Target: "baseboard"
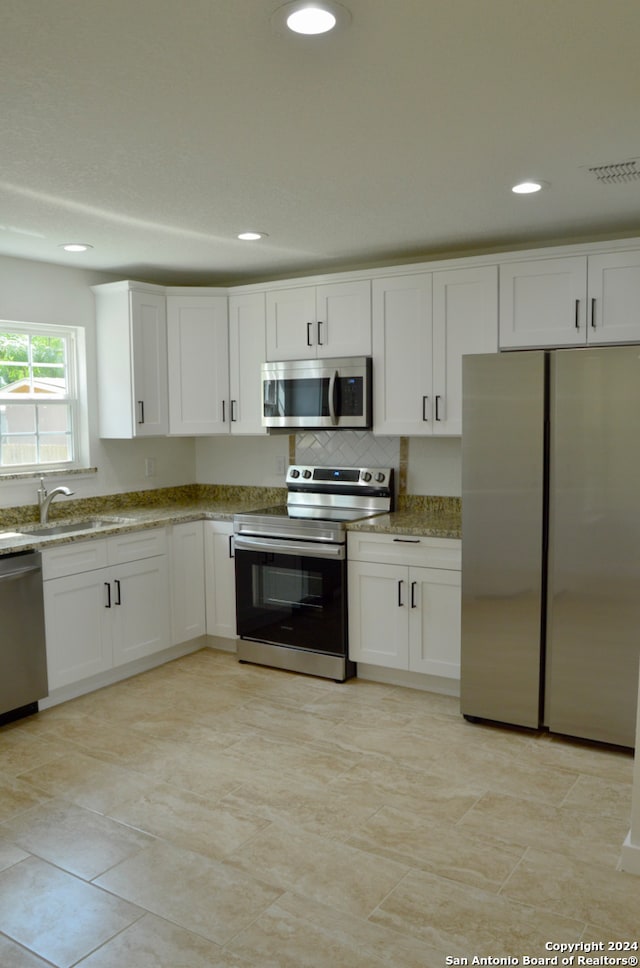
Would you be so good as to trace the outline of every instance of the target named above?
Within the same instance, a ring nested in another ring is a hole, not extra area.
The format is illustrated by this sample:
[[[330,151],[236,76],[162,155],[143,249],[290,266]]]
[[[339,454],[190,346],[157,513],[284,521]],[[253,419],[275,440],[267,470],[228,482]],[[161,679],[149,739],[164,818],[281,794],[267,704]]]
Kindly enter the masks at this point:
[[[456,697],[460,696],[460,684],[459,680],[388,668],[358,662],[357,667],[357,678],[393,685],[397,685]]]

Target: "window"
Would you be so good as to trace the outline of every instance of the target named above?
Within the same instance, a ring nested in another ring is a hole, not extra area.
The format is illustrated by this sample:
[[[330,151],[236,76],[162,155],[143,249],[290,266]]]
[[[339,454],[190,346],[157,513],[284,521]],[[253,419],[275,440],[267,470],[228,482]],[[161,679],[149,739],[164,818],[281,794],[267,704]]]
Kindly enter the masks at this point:
[[[63,467],[76,464],[78,459],[78,421],[76,359],[76,331],[70,327],[41,326],[0,320],[0,470]]]

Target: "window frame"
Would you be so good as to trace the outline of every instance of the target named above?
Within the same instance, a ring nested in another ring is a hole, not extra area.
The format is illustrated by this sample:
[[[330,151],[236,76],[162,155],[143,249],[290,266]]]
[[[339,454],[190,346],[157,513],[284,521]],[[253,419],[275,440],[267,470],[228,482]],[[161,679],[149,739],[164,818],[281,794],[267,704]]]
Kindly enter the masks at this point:
[[[85,448],[84,444],[81,419],[81,389],[83,385],[81,366],[84,362],[84,333],[79,327],[62,324],[36,323],[2,318],[0,322],[0,332],[31,337],[38,336],[64,339],[66,348],[66,360],[64,364],[66,383],[66,393],[64,397],[48,399],[27,395],[21,399],[17,396],[15,400],[0,399],[0,406],[9,403],[13,406],[31,406],[44,404],[68,408],[70,424],[70,442],[72,453],[70,460],[13,464],[2,464],[2,444],[0,440],[0,477],[23,475],[37,475],[60,470],[80,469]],[[40,436],[38,426],[36,421],[35,435],[39,450]],[[30,374],[37,365],[30,360],[27,364]]]

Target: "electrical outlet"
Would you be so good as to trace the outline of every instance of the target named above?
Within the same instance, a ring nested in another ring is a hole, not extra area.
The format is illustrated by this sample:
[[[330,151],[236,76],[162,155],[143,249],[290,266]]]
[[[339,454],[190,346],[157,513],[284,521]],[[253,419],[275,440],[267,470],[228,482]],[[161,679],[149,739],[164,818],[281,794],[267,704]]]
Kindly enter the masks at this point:
[[[155,476],[156,472],[156,460],[153,458],[145,458],[145,477],[151,477]]]

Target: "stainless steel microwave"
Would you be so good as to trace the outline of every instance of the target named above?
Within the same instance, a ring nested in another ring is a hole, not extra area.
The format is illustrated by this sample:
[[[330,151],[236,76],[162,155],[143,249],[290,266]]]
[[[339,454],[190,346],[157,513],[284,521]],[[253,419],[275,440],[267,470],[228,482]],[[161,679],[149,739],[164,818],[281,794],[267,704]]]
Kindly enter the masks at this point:
[[[372,363],[370,357],[347,357],[343,358],[265,362],[261,367],[262,390],[262,425],[274,429],[366,429],[372,426]]]

